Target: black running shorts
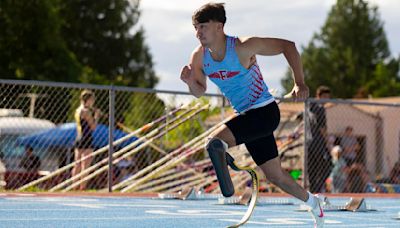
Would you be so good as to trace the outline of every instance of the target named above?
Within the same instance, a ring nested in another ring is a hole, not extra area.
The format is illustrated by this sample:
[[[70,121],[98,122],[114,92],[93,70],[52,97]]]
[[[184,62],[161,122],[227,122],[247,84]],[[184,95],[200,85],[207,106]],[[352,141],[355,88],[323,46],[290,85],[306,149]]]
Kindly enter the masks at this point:
[[[278,156],[278,151],[273,132],[278,127],[280,120],[280,113],[279,108],[276,102],[271,103],[262,107],[250,110],[234,118],[226,123],[227,127],[231,130],[236,140],[237,145],[244,143],[251,156],[257,165],[261,165],[270,160]]]

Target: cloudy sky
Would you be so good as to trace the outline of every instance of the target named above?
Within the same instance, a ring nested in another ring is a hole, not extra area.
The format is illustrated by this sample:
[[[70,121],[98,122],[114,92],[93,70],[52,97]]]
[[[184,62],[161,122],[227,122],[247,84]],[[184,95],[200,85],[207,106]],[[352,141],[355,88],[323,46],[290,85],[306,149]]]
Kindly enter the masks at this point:
[[[227,34],[238,36],[260,36],[284,38],[295,42],[300,52],[302,47],[307,44],[315,32],[319,32],[326,19],[327,14],[336,0],[251,0],[247,1],[233,0],[224,0],[227,16],[227,22],[224,29]],[[193,11],[209,1],[203,0],[141,0],[142,15],[140,21],[146,32],[146,41],[153,56],[156,72],[160,79],[156,89],[187,91],[187,87],[179,78],[180,70],[188,61],[191,52],[198,44],[191,21]],[[392,55],[400,56],[400,0],[368,0],[370,4],[377,5],[383,22]],[[264,79],[269,87],[278,90],[278,94],[282,93],[280,82],[286,71],[287,64],[283,55],[271,57],[257,57],[262,70]],[[213,93],[217,92],[216,87],[208,81],[208,92]]]

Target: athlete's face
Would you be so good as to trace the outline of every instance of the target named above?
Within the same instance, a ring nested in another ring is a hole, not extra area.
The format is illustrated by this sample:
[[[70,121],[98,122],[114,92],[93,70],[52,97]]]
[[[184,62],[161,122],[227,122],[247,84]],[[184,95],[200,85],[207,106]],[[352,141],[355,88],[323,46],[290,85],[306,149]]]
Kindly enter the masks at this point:
[[[196,33],[196,36],[199,40],[202,46],[206,47],[213,43],[216,38],[218,32],[223,30],[222,29],[222,23],[210,21],[210,22],[203,23],[199,23],[195,22],[193,25],[195,29]]]

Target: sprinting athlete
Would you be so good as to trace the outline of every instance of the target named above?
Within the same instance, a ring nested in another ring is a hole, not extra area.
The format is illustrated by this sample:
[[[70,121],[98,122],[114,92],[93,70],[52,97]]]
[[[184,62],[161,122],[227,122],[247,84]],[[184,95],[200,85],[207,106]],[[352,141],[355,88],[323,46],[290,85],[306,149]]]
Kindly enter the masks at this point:
[[[300,56],[293,42],[282,39],[253,37],[239,38],[226,35],[224,31],[224,26],[226,19],[224,5],[220,3],[208,3],[194,12],[192,20],[200,45],[193,51],[188,65],[182,67],[181,78],[188,86],[190,91],[194,96],[199,97],[205,93],[207,77],[218,86],[222,93],[230,102],[232,106],[239,115],[222,126],[217,133],[211,136],[206,147],[210,154],[210,148],[220,147],[225,151],[230,147],[244,143],[247,149],[255,162],[261,169],[268,180],[286,192],[303,201],[309,206],[314,219],[315,227],[322,227],[324,223],[324,214],[317,195],[312,194],[297,184],[287,172],[282,170],[273,131],[277,128],[280,121],[280,112],[278,106],[264,81],[256,59],[256,55],[269,56],[283,53],[293,72],[294,86],[292,90],[288,95],[297,100],[302,100],[308,97],[309,91],[304,82],[304,76]]]

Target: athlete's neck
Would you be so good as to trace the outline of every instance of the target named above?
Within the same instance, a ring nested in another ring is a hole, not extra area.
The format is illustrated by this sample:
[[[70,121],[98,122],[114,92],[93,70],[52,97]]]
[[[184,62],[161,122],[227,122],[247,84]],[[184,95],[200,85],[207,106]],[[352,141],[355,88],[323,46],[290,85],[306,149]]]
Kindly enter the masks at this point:
[[[227,38],[225,34],[223,34],[223,35],[217,38],[216,42],[212,45],[210,45],[209,50],[213,59],[217,61],[221,61],[224,59],[226,52],[226,42]]]

